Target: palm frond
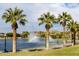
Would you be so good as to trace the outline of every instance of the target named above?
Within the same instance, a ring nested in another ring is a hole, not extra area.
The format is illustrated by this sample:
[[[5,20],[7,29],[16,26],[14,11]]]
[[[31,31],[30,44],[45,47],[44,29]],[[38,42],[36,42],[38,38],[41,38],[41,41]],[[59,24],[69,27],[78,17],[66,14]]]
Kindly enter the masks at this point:
[[[13,25],[11,26],[16,26],[14,24],[18,22],[23,25],[25,25],[25,23],[27,20],[26,21],[26,16],[27,15],[23,14],[23,10],[20,9],[16,7],[15,9],[10,8],[5,11],[2,16],[2,17],[5,21],[7,24],[9,22]],[[17,23],[17,25],[18,25],[18,24]]]
[[[22,19],[18,22],[22,25],[25,25],[26,22],[29,22],[25,19]]]

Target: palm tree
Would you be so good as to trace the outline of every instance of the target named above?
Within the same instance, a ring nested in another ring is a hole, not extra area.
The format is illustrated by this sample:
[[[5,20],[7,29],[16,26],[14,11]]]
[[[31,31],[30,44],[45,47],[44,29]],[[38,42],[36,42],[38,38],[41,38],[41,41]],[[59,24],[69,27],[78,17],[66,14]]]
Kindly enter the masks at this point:
[[[76,39],[78,39],[79,35],[79,23],[76,23]]]
[[[67,23],[67,22],[71,22],[69,21],[73,19],[72,18],[71,15],[66,12],[62,12],[62,14],[59,14],[58,18],[61,25],[62,25],[64,32],[63,34],[65,38],[66,27]],[[65,42],[64,43],[65,45]]]
[[[74,46],[76,44],[75,40],[76,38],[76,34],[78,30],[79,32],[79,24],[76,22],[72,20],[72,21],[68,23],[67,27],[70,29],[71,33],[72,41]]]
[[[23,15],[23,10],[20,9],[16,7],[15,9],[10,8],[5,11],[2,16],[2,17],[5,21],[7,23],[11,23],[11,25],[13,32],[13,52],[16,52],[16,31],[18,27],[18,23],[22,25],[25,25],[26,18],[25,20],[26,15],[24,13]]]
[[[50,14],[50,12],[46,12],[48,13],[45,13],[38,18],[39,24],[40,25],[45,24],[45,28],[46,30],[45,34],[46,32],[45,36],[46,40],[45,38],[45,46],[47,50],[49,47],[48,38],[49,40],[49,31],[50,29],[56,21],[56,20],[55,16]]]

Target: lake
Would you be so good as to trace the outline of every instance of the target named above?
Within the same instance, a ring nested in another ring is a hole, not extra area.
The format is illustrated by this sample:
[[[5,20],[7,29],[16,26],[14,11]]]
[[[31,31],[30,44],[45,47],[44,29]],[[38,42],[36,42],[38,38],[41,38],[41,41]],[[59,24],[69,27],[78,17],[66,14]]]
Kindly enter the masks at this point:
[[[34,40],[32,41],[31,42],[29,38],[29,40],[23,39],[17,39],[17,50],[23,49],[30,48],[43,47],[45,46],[45,42],[44,39],[37,39],[37,41],[34,37],[35,41]],[[7,51],[11,51],[12,49],[12,39],[7,39],[6,42],[6,49]],[[49,43],[51,46],[56,45],[62,44],[62,41],[56,39],[52,39],[54,40],[49,41]],[[0,51],[4,51],[5,47],[5,40],[0,40]]]

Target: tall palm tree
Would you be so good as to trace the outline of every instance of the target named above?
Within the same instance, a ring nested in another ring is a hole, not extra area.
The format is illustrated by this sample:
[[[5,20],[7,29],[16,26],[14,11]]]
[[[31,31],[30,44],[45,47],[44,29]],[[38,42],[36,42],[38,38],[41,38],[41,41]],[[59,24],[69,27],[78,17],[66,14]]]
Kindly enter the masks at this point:
[[[2,17],[4,19],[6,23],[11,23],[11,25],[13,32],[13,52],[16,52],[16,31],[18,28],[18,23],[22,25],[25,25],[25,21],[28,21],[25,19],[26,15],[24,13],[23,15],[23,10],[20,9],[16,7],[17,8],[12,9],[12,8],[7,9],[3,14]]]
[[[70,19],[71,21],[72,19],[71,15],[66,12],[62,12],[62,14],[59,14],[58,18],[61,25],[62,25],[64,33],[63,34],[65,39],[66,26],[69,21],[70,23]]]
[[[67,27],[70,29],[71,33],[72,41],[74,46],[76,44],[75,39],[76,41],[76,34],[78,30],[79,32],[79,24],[76,22],[72,20],[72,21],[67,24]]]
[[[78,39],[79,35],[79,23],[76,23],[76,39]]]
[[[39,25],[45,24],[45,30],[46,28],[45,37],[46,37],[45,40],[45,46],[47,50],[49,47],[48,38],[49,40],[49,31],[50,29],[56,21],[56,20],[55,16],[50,14],[50,12],[49,12],[42,14],[39,18],[38,17]]]

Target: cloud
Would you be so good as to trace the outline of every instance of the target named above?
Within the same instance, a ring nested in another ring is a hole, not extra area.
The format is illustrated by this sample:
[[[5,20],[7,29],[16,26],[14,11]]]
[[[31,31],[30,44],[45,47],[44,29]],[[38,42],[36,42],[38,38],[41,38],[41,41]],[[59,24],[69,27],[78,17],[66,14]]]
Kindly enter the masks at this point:
[[[65,3],[64,6],[68,8],[74,8],[79,7],[79,3]]]
[[[40,30],[45,30],[44,25],[40,26],[38,26],[38,17],[40,17],[40,15],[49,11],[50,12],[56,16],[59,16],[57,15],[63,12],[63,11],[67,11],[73,18],[75,21],[79,22],[79,11],[78,13],[79,9],[79,4],[77,3],[78,4],[74,3],[69,3],[71,4],[65,3],[45,3],[43,4],[39,3],[41,4],[37,3],[31,3],[33,4],[29,3],[28,4],[26,3],[23,4],[17,3],[14,4],[12,3],[7,4],[9,3],[5,4],[0,4],[0,15],[2,15],[5,10],[6,9],[11,8],[9,7],[13,8],[17,6],[18,7],[24,10],[24,14],[28,15],[27,16],[27,20],[28,18],[29,23],[24,26],[25,27],[19,26],[18,32],[26,31],[27,30],[31,31],[35,30],[33,31]],[[0,25],[3,25],[3,27],[7,29],[6,27],[8,26],[8,27],[11,25],[7,24],[8,25],[4,24],[4,21],[0,20]],[[56,27],[58,26],[54,26],[55,29],[59,29],[60,27],[61,26]],[[3,30],[6,31],[11,31],[9,30]],[[1,29],[1,26],[0,27]]]
[[[52,3],[50,4],[49,5],[49,6],[55,8],[60,7],[64,4],[62,3]]]

